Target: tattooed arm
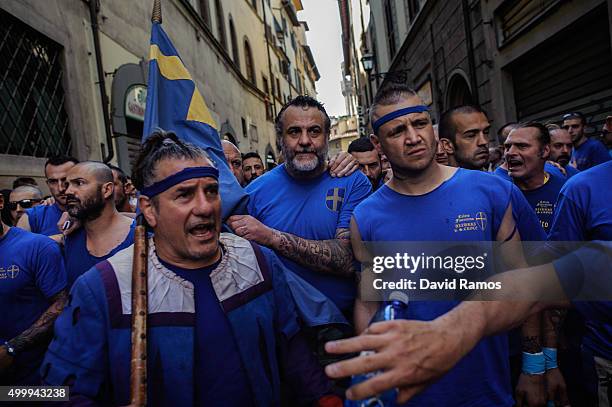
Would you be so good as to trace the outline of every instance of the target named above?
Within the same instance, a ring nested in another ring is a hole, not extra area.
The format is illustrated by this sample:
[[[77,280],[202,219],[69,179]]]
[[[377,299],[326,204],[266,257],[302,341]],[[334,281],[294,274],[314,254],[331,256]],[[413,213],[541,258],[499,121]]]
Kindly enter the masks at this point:
[[[310,240],[268,227],[250,215],[234,215],[227,220],[229,226],[240,236],[270,248],[279,254],[303,266],[319,272],[340,275],[349,275],[354,272],[353,259],[350,243],[350,233],[348,228],[337,228],[334,239],[324,240]]]
[[[557,348],[559,340],[559,336],[560,330],[566,315],[567,311],[562,309],[552,309],[550,310],[544,311],[542,322],[543,323],[542,327],[543,335],[542,333],[544,347]]]
[[[348,275],[354,272],[353,261],[353,257],[350,244],[350,236],[349,229],[339,228],[336,232],[334,239],[317,241],[318,240],[309,240],[284,232],[274,230],[272,239],[269,246],[279,254],[299,264],[319,272],[336,274],[341,275]]]
[[[50,300],[51,304],[47,310],[40,316],[38,320],[22,333],[7,342],[18,353],[19,353],[43,342],[51,336],[54,322],[61,312],[66,304],[69,292],[65,289],[54,295]],[[0,371],[9,366],[12,362],[12,357],[8,356],[5,345],[0,345]]]

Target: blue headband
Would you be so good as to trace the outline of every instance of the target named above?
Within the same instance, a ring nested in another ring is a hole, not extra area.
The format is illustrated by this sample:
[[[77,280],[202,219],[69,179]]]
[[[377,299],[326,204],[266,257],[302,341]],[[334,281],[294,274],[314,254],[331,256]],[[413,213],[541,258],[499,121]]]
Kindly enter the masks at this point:
[[[389,113],[383,116],[372,123],[374,134],[377,134],[379,129],[385,124],[390,121],[397,118],[408,114],[415,113],[421,113],[429,110],[427,106],[421,105],[416,105],[418,106],[413,106],[405,108],[400,109]]]
[[[140,194],[151,198],[184,181],[187,180],[196,178],[211,177],[218,181],[219,172],[216,168],[208,166],[204,166],[202,167],[189,167],[149,186],[144,188],[140,192]]]

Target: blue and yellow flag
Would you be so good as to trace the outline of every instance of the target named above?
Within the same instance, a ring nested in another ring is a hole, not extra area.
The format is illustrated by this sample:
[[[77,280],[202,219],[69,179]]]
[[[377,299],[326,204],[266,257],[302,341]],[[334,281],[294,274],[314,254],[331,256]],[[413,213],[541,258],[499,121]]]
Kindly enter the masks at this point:
[[[222,216],[224,220],[232,214],[245,214],[248,197],[230,170],[224,156],[220,138],[216,129],[216,125],[201,94],[170,40],[159,23],[153,22],[152,27],[149,67],[147,99],[143,136],[143,141],[157,128],[175,132],[180,139],[205,149],[220,171],[219,179],[222,203]]]

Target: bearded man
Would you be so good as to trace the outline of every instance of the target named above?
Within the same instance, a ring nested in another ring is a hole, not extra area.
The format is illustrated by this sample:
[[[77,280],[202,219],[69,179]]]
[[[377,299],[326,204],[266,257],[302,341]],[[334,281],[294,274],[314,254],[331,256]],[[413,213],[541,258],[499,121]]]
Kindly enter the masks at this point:
[[[246,189],[250,196],[248,208],[250,216],[233,216],[229,218],[230,227],[239,235],[274,250],[288,269],[292,270],[332,300],[347,317],[351,318],[355,292],[353,257],[350,247],[349,234],[349,223],[355,206],[368,196],[372,189],[370,181],[359,170],[345,177],[332,177],[326,164],[330,131],[330,120],[323,106],[316,100],[307,96],[299,96],[286,104],[279,113],[275,122],[275,129],[285,162],[249,184]]]
[[[117,210],[115,204],[114,186],[112,170],[105,163],[89,161],[75,165],[67,174],[66,207],[72,223],[77,222],[81,227],[70,229],[71,233],[66,236],[64,254],[69,288],[78,277],[93,266],[133,243],[133,236],[132,219],[122,215]]]

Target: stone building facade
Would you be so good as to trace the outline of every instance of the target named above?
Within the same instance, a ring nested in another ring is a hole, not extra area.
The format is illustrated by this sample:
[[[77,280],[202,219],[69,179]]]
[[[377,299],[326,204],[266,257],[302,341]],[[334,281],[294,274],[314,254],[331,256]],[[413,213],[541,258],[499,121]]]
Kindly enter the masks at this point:
[[[612,112],[612,51],[611,42],[612,0],[584,0],[578,1],[544,0],[370,0],[370,21],[362,49],[374,55],[374,68],[369,75],[373,91],[390,82],[405,83],[417,90],[431,108],[434,118],[438,118],[441,112],[451,107],[466,103],[480,104],[488,113],[495,130],[508,121],[525,120],[558,121],[563,113],[579,110],[586,115],[592,133],[600,129],[606,116]]]
[[[105,160],[119,165],[129,173],[142,133],[146,94],[147,65],[153,0],[126,1],[122,0],[0,0],[0,52],[3,56],[0,66],[0,177],[0,187],[6,188],[16,176],[35,176],[44,188],[42,165],[48,155],[71,154],[81,160]],[[286,101],[298,94],[316,95],[315,83],[319,74],[305,35],[308,26],[297,18],[302,5],[300,0],[162,0],[163,28],[171,39],[205,99],[222,137],[235,142],[243,152],[256,151],[267,161],[275,161],[277,154],[273,122],[275,114]],[[97,57],[104,77],[104,91],[108,98],[108,126],[104,120]],[[97,30],[92,28],[92,22],[97,23]],[[93,11],[89,1],[94,1]]]

